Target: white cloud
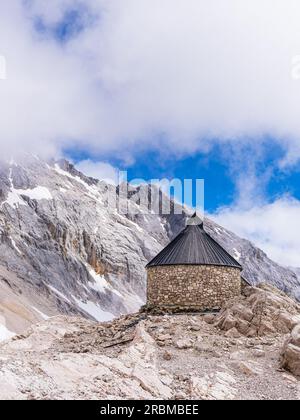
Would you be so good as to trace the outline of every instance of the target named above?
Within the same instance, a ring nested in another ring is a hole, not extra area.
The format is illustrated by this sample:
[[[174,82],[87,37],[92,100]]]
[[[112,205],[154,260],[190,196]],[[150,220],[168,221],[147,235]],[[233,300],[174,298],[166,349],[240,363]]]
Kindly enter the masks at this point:
[[[94,178],[99,180],[103,180],[110,183],[118,185],[119,171],[111,165],[107,163],[103,162],[95,162],[88,159],[88,160],[81,161],[76,164],[76,168],[80,171],[86,175]]]
[[[294,163],[300,155],[300,121],[298,115],[300,100],[300,82],[292,78],[292,57],[300,54],[300,4],[298,0],[255,0],[249,1],[229,0],[225,2],[204,0],[189,0],[188,4],[182,0],[85,0],[28,0],[26,13],[19,0],[10,0],[1,6],[0,26],[1,54],[6,57],[8,79],[0,82],[0,142],[2,153],[12,153],[22,149],[47,154],[59,153],[63,148],[77,146],[99,153],[112,152],[132,154],[139,150],[156,147],[177,152],[191,152],[209,144],[209,138],[235,142],[260,142],[261,135],[268,134],[283,139],[281,143],[288,153],[284,164]],[[78,8],[82,3],[95,18],[95,24],[85,19],[86,29],[63,47],[53,39],[40,37],[33,30],[33,16],[41,16],[47,25],[54,25],[62,19],[66,10]],[[152,136],[157,133],[164,135],[155,143]]]
[[[267,253],[270,258],[286,266],[300,267],[300,243],[299,239],[300,225],[300,201],[287,196],[277,200],[269,204],[260,204],[248,209],[237,206],[222,208],[211,216],[214,220],[242,237],[249,239]]]

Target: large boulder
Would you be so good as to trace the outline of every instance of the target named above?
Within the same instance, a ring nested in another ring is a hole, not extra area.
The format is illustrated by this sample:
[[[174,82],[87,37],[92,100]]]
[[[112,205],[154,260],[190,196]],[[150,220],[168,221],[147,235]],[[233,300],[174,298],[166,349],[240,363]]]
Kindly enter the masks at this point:
[[[283,348],[282,354],[282,358],[281,363],[283,368],[289,371],[295,375],[300,377],[300,324],[298,324],[293,330],[289,338],[286,342]]]
[[[190,395],[191,399],[210,400],[234,400],[236,397],[237,391],[235,387],[236,381],[230,372],[225,372],[217,371],[217,372],[205,375],[201,377],[192,377],[191,380]]]
[[[209,318],[207,322],[209,323],[213,322],[215,326],[226,332],[235,329],[242,335],[248,337],[263,336],[275,334],[288,334],[300,321],[300,305],[295,301],[275,288],[266,285],[262,285],[258,287],[247,288],[247,294],[243,297],[236,298],[227,302],[222,311],[217,315],[213,321]]]

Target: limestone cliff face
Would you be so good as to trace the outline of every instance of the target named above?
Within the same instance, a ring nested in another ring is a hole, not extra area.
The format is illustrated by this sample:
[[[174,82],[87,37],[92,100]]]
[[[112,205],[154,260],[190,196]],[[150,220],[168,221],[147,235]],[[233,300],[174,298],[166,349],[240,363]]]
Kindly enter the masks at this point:
[[[14,298],[26,300],[26,306],[39,318],[58,313],[67,314],[77,314],[97,320],[109,320],[118,315],[136,310],[144,303],[146,278],[145,265],[152,258],[184,227],[187,216],[187,209],[183,214],[166,216],[146,214],[137,206],[137,214],[126,216],[107,210],[106,203],[112,187],[77,172],[68,162],[45,162],[31,156],[21,161],[0,164],[0,268],[0,287],[9,287],[11,303]],[[291,294],[299,294],[299,281],[293,271],[279,266],[270,260],[264,253],[248,242],[208,220],[206,224],[209,233],[235,257],[239,259],[244,268],[244,276],[254,284],[266,281]]]

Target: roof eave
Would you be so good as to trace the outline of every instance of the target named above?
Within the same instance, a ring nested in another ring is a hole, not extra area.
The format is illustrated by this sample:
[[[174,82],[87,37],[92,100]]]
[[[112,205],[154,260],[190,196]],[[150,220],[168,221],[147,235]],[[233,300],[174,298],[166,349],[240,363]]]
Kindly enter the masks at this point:
[[[243,268],[238,262],[237,265],[220,264],[214,263],[198,264],[196,263],[176,263],[170,264],[172,263],[158,264],[151,264],[151,262],[146,265],[145,269],[156,267],[161,267],[168,266],[166,267],[175,266],[209,266],[222,267],[235,268],[241,270],[239,271],[243,271]]]

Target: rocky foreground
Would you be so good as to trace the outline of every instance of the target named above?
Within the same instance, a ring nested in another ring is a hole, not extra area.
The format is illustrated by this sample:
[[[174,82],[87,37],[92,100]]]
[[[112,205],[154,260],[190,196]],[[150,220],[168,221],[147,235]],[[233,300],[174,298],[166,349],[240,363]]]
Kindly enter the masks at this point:
[[[248,399],[300,399],[300,366],[300,306],[281,292],[268,286],[256,288],[247,288],[244,296],[228,303],[221,313],[214,315],[188,314],[172,315],[152,315],[141,313],[124,317],[109,323],[95,323],[79,318],[59,316],[32,327],[26,333],[0,344],[0,399],[199,399],[208,400],[223,399],[227,400]]]

